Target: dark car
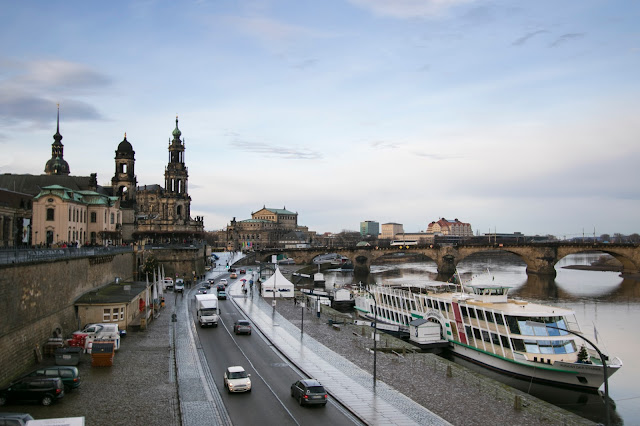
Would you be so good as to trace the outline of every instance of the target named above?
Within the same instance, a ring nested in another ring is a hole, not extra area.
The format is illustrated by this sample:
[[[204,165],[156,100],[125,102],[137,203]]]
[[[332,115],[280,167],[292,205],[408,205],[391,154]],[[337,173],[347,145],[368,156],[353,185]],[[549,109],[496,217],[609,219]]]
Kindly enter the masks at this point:
[[[250,322],[247,320],[237,320],[234,324],[233,330],[234,329],[234,334],[246,334],[251,335],[251,331],[252,331]]]
[[[234,268],[230,268],[229,271],[231,273],[235,273],[236,271],[236,269]]]
[[[223,284],[217,284],[217,288],[216,286],[217,291],[225,291],[225,285]]]
[[[66,391],[70,391],[80,386],[80,380],[78,367],[61,365],[62,366],[50,366],[38,369],[26,375],[25,377],[61,377],[65,390]]]
[[[246,270],[244,269],[240,269],[239,273],[242,274],[246,274]]]
[[[64,385],[61,378],[57,377],[29,377],[18,380],[0,391],[0,407],[8,402],[19,401],[36,401],[41,403],[42,405],[47,406],[64,396]]]
[[[200,294],[207,294],[207,288],[205,287],[200,287],[199,289],[198,287],[197,293]]]
[[[35,420],[30,414],[26,413],[0,413],[0,426],[22,426],[26,425],[29,420]]]
[[[291,385],[291,396],[297,399],[300,405],[320,405],[324,406],[327,404],[328,394],[320,382],[314,379],[304,379],[298,381]]]

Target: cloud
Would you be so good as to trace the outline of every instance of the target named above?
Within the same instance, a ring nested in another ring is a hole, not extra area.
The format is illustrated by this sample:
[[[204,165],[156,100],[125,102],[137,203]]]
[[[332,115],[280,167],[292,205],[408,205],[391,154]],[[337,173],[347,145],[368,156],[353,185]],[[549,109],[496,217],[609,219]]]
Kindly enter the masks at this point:
[[[297,149],[258,142],[252,142],[237,140],[237,139],[233,141],[233,148],[247,152],[259,154],[271,157],[277,157],[289,159],[313,160],[322,158],[322,156],[319,152],[307,149]]]
[[[556,47],[559,45],[569,41],[572,40],[584,37],[586,33],[569,33],[561,36],[549,45],[549,47]]]
[[[538,35],[543,34],[549,32],[545,30],[538,30],[536,31],[530,32],[519,38],[512,43],[513,46],[519,46],[524,44],[530,39]]]
[[[60,60],[23,62],[3,60],[0,64],[0,71],[5,78],[0,85],[0,117],[6,124],[14,124],[24,122],[41,126],[51,123],[55,118],[56,104],[61,104],[61,110],[67,121],[78,120],[98,120],[103,118],[97,109],[85,101],[74,99],[74,96],[105,88],[111,85],[111,81],[107,76],[95,71],[84,65]]]
[[[374,149],[397,149],[401,147],[403,145],[392,142],[382,141],[372,141],[374,142],[370,142],[370,146]]]
[[[352,4],[369,10],[377,15],[401,19],[427,17],[440,15],[447,9],[463,4],[472,2],[474,0],[396,0],[392,1],[386,0],[349,0]]]

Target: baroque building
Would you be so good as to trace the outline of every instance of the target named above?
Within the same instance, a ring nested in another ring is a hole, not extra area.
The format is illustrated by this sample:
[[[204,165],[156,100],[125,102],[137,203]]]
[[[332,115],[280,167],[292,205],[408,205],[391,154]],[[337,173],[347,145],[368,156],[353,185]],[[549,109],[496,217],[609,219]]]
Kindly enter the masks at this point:
[[[428,226],[427,233],[434,234],[446,235],[450,236],[469,237],[473,236],[471,225],[468,223],[460,222],[456,217],[453,221],[442,218],[437,221],[431,222]]]
[[[32,211],[30,199],[26,209],[20,208],[15,220],[1,217],[0,237],[4,245],[29,245],[92,244],[101,245],[140,242],[159,243],[182,243],[203,238],[204,225],[202,217],[190,218],[191,199],[188,193],[188,172],[185,162],[185,145],[176,119],[176,126],[169,141],[169,162],[165,168],[164,185],[150,185],[138,186],[135,171],[135,152],[125,133],[115,152],[115,173],[111,180],[111,186],[98,186],[96,172],[86,176],[71,176],[69,164],[63,159],[62,136],[60,132],[60,116],[58,107],[56,130],[51,157],[45,164],[45,174],[38,175],[5,173],[0,176],[0,195],[0,204],[11,204],[15,193],[33,198],[34,207]],[[17,237],[18,230],[27,236]]]
[[[311,244],[314,233],[309,231],[308,227],[298,225],[298,214],[285,209],[267,208],[263,206],[263,208],[251,214],[251,219],[238,221],[234,218],[228,226],[226,231],[227,249],[232,251],[271,248],[285,248],[307,246]]]

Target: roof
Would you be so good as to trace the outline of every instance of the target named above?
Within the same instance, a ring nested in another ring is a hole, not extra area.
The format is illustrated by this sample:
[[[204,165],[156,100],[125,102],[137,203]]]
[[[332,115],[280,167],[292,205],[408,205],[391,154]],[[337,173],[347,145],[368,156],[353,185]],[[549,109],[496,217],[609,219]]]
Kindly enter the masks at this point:
[[[0,175],[0,188],[5,188],[9,190],[35,196],[39,194],[42,188],[53,185],[58,185],[75,191],[82,190],[97,189],[92,184],[92,180],[96,176],[79,176],[57,175],[47,175],[13,174],[7,173]]]
[[[276,285],[278,288],[289,287],[294,287],[294,284],[289,281],[280,271],[280,270],[277,266],[274,274],[270,277],[264,282],[262,284],[262,288],[272,288]]]
[[[100,194],[94,191],[84,190],[75,190],[58,185],[51,185],[43,188],[38,195],[34,197],[34,201],[47,196],[57,196],[66,201],[71,201],[88,205],[106,205],[108,206],[113,205],[118,201],[118,197],[108,196]]]
[[[241,372],[246,370],[241,366],[231,366],[226,369],[230,372]]]
[[[295,215],[298,214],[285,209],[267,208],[265,208],[265,209],[277,214],[284,214]]]
[[[414,326],[417,327],[424,324],[429,322],[428,320],[420,318],[421,319],[416,319],[410,322],[409,323],[410,326]]]
[[[94,305],[131,302],[133,300],[146,288],[146,282],[123,282],[117,283],[113,282],[102,287],[96,290],[92,290],[79,297],[75,302],[75,304],[87,304]],[[130,286],[130,290],[126,290],[126,286]]]

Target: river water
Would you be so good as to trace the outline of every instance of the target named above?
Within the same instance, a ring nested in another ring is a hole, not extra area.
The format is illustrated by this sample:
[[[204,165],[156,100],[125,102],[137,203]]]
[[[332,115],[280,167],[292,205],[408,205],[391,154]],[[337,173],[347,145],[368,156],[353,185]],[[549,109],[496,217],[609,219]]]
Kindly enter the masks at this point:
[[[485,283],[489,280],[495,283],[512,286],[510,296],[534,302],[573,309],[586,339],[596,342],[600,350],[623,361],[623,368],[609,379],[609,395],[613,402],[610,416],[613,425],[640,425],[640,357],[636,352],[640,351],[640,333],[636,328],[640,322],[640,281],[621,278],[617,272],[589,271],[563,268],[570,265],[589,265],[600,257],[602,252],[567,256],[556,265],[557,276],[553,278],[526,274],[526,265],[518,257],[509,255],[474,255],[462,261],[457,268],[465,283]],[[604,423],[605,417],[603,398],[597,394],[557,388],[508,377],[465,362],[456,357],[454,361],[466,366],[591,420]],[[421,262],[403,261],[399,259],[392,263],[372,266],[367,281],[388,284],[419,282],[439,279],[435,263],[431,261]],[[326,287],[332,288],[361,281],[350,272],[325,272]]]

